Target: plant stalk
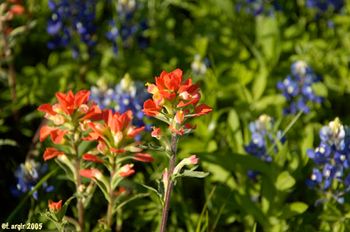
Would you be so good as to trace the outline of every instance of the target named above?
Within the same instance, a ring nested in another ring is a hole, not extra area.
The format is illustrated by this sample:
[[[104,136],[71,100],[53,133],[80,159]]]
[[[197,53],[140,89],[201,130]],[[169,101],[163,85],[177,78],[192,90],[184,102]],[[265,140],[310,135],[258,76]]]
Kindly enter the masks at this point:
[[[171,194],[174,186],[174,182],[172,178],[172,175],[176,164],[177,144],[178,137],[176,134],[172,134],[171,141],[171,151],[168,169],[168,182],[165,195],[164,206],[162,212],[162,219],[161,223],[160,232],[165,232],[170,208],[170,204]]]
[[[75,158],[75,162],[76,180],[75,178],[76,192],[78,193],[77,198],[77,205],[78,217],[78,221],[80,228],[80,232],[84,232],[84,206],[80,195],[79,188],[81,185],[81,178],[80,174],[81,160],[79,156],[77,142],[74,137],[75,134],[77,130],[75,127],[72,139],[74,152],[75,152],[76,160]]]
[[[78,193],[77,199],[77,203],[78,217],[78,222],[80,227],[80,231],[83,232],[84,232],[84,208],[83,203],[81,198]],[[77,172],[76,179],[76,191],[79,192],[79,187],[81,184],[81,177],[79,173],[80,171],[80,160],[78,157],[76,160],[76,174]]]
[[[112,187],[112,182],[116,173],[115,171],[116,167],[116,157],[113,157],[113,159],[111,159],[112,163],[112,168],[110,171],[109,191],[109,195],[107,212],[106,219],[108,228],[111,229],[112,229],[113,221],[113,209],[115,197],[114,194],[114,190]]]

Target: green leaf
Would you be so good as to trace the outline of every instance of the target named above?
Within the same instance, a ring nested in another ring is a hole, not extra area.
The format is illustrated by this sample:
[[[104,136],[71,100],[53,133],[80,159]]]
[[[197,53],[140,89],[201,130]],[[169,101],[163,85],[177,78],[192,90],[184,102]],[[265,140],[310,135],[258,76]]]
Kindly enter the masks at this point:
[[[283,171],[277,178],[275,185],[277,190],[284,191],[289,189],[294,186],[295,182],[295,179],[287,172],[289,171]]]
[[[254,109],[258,111],[262,111],[266,109],[267,107],[272,105],[275,106],[280,106],[285,102],[285,98],[281,95],[277,95],[278,94],[274,95],[270,95],[261,97],[259,100],[254,102],[253,105]]]
[[[252,89],[253,95],[254,100],[259,100],[261,96],[262,96],[264,92],[266,87],[267,81],[268,72],[265,66],[261,66],[259,72],[259,73],[256,77],[253,83]]]
[[[302,202],[294,202],[285,206],[283,210],[283,215],[281,216],[285,219],[287,219],[292,217],[296,215],[304,213],[308,208],[308,205]]]
[[[76,196],[73,196],[71,197],[67,200],[65,202],[61,209],[56,215],[58,221],[61,222],[66,213],[68,207],[70,203],[75,197]]]
[[[320,82],[316,83],[315,82],[312,86],[312,89],[317,96],[323,97],[327,97],[328,95],[328,90],[325,84],[324,84]]]
[[[238,115],[234,109],[233,109],[229,111],[228,117],[227,121],[228,119],[228,125],[232,131],[233,132],[234,132],[239,129],[239,126],[240,124]]]
[[[154,188],[150,186],[142,184],[140,184],[140,185],[149,190],[153,193],[155,193],[156,196],[158,196],[160,201],[162,202],[162,194]]]
[[[313,131],[313,126],[311,125],[307,125],[304,130],[304,134],[301,146],[301,152],[300,157],[301,155],[302,166],[305,166],[307,163],[309,159],[307,155],[307,149],[309,149],[313,147],[314,136]]]
[[[206,56],[206,53],[208,45],[208,38],[206,37],[200,37],[195,40],[195,46],[197,51],[201,57],[202,58]]]
[[[345,226],[343,222],[344,221],[336,221],[338,222],[334,223],[332,232],[333,231],[334,232],[345,232]]]
[[[260,16],[256,17],[256,30],[257,44],[262,47],[262,52],[267,62],[265,63],[274,64],[278,60],[280,53],[280,43],[278,23],[276,18],[274,17],[263,16]]]
[[[189,170],[185,170],[184,172],[180,174],[180,176],[191,177],[199,178],[203,178],[209,175],[209,173],[207,172],[197,171]]]
[[[18,146],[17,142],[15,140],[9,139],[0,139],[0,146],[6,146],[4,145],[11,146]]]
[[[126,200],[121,202],[117,205],[116,206],[113,211],[116,212],[126,205],[127,203],[128,205],[128,203],[141,198],[146,197],[150,195],[149,193],[140,193],[138,194],[137,194],[130,198]]]

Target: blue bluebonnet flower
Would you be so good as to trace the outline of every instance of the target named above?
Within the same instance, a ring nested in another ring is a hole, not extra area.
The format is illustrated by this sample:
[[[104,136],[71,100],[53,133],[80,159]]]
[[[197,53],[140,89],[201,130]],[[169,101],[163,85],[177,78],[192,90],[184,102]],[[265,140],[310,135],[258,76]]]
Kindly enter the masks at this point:
[[[75,41],[77,37],[82,42],[90,49],[96,44],[95,40],[94,35],[96,31],[96,26],[94,25],[95,15],[95,0],[49,0],[48,4],[51,11],[51,17],[48,21],[47,26],[47,31],[53,38],[48,44],[49,49],[54,49],[69,46],[73,50],[73,54],[78,54],[79,52],[78,45]]]
[[[251,140],[249,144],[244,147],[247,153],[256,157],[266,162],[272,162],[272,155],[268,154],[270,146],[276,145],[276,139],[283,143],[286,140],[282,136],[282,131],[278,131],[275,133],[273,129],[273,120],[270,116],[263,114],[256,121],[249,123],[249,129],[251,133]],[[253,170],[248,171],[248,176],[254,180],[258,173]],[[277,152],[277,147],[275,146],[273,151]]]
[[[328,11],[334,11],[336,12],[340,10],[344,5],[344,0],[306,0],[306,6],[309,8],[317,9],[318,13],[322,13]]]
[[[264,0],[242,0],[237,3],[236,8],[239,12],[240,11],[242,10],[249,14],[256,16],[262,14],[266,14],[271,15],[276,10],[280,10],[281,7],[277,0],[273,0],[268,2]]]
[[[12,194],[15,196],[20,196],[20,195],[29,191],[33,190],[36,185],[39,181],[42,176],[46,173],[47,169],[47,165],[45,164],[41,164],[37,162],[32,159],[28,159],[17,168],[15,172],[15,176],[17,181],[16,187],[12,189]],[[42,186],[45,191],[49,192],[53,191],[53,186],[49,186],[45,181]],[[35,191],[33,194],[34,199],[38,200],[38,191]]]
[[[349,173],[350,161],[350,138],[348,135],[348,128],[341,124],[340,120],[337,117],[335,120],[330,122],[327,126],[322,127],[319,134],[320,140],[319,146],[314,149],[308,149],[307,153],[309,158],[313,160],[315,164],[315,169],[314,167],[310,178],[306,182],[309,187],[319,187],[322,191],[326,191],[330,190],[332,192],[332,196],[339,202],[344,202],[343,195],[350,191],[350,177]],[[337,185],[336,189],[331,188],[334,182]]]
[[[116,9],[116,17],[108,22],[109,27],[107,32],[106,37],[112,44],[114,53],[118,54],[118,40],[122,41],[122,47],[129,47],[134,39],[138,40],[140,47],[143,48],[145,47],[147,43],[145,38],[141,36],[136,38],[134,35],[138,32],[142,32],[148,28],[147,21],[134,22],[136,21],[134,16],[140,5],[136,4],[136,0],[122,0],[117,2]]]
[[[148,99],[149,97],[148,93],[145,90],[144,85],[140,82],[134,82],[127,73],[124,78],[114,88],[109,88],[103,83],[98,87],[93,86],[91,89],[91,94],[90,99],[94,101],[103,109],[108,108],[114,110],[112,111],[123,113],[129,110],[133,111],[134,119],[133,123],[137,126],[143,126],[144,124],[143,120],[144,116],[142,110],[144,101]]]
[[[199,54],[196,54],[192,63],[191,62],[191,66],[192,72],[196,75],[204,75],[207,71],[208,65],[209,67],[209,62],[207,58],[203,59]]]
[[[286,77],[282,82],[278,82],[277,87],[282,93],[285,98],[289,104],[289,106],[283,110],[285,114],[295,114],[299,111],[302,111],[307,114],[310,110],[308,103],[312,102],[315,103],[320,103],[323,101],[322,97],[316,95],[312,87],[313,84],[321,80],[313,71],[304,61],[297,61],[291,65],[291,74]]]

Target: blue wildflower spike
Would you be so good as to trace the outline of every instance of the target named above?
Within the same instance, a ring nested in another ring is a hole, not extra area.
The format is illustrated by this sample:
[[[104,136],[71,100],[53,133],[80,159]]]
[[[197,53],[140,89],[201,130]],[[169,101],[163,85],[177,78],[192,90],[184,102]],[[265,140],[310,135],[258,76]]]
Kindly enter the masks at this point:
[[[342,124],[338,118],[336,118],[327,125],[322,127],[319,134],[320,140],[321,140],[319,146],[314,149],[309,149],[307,152],[309,158],[314,161],[316,167],[313,170],[311,177],[306,182],[307,185],[312,188],[318,188],[323,191],[330,191],[335,200],[340,203],[344,202],[343,195],[350,191],[349,154],[350,156],[350,138],[348,135],[348,128]],[[334,185],[333,183],[338,183]]]
[[[279,139],[282,143],[286,140],[283,138],[281,138],[282,132],[278,131],[275,136],[273,129],[273,120],[270,116],[263,114],[256,121],[249,123],[249,129],[251,133],[251,140],[249,144],[244,147],[245,151],[249,154],[254,156],[266,162],[271,162],[272,158],[270,154],[268,154],[269,145],[275,144],[275,138]],[[258,173],[253,170],[249,170],[247,174],[251,179],[255,179]],[[277,151],[277,146],[274,150]]]
[[[320,82],[320,79],[307,64],[303,61],[297,61],[291,65],[291,74],[286,77],[283,81],[277,83],[277,89],[281,91],[289,105],[284,109],[284,114],[296,114],[299,110],[305,113],[309,113],[310,111],[309,103],[321,103],[324,99],[321,97],[316,95],[311,86],[315,83]]]
[[[15,196],[19,196],[29,191],[33,190],[36,185],[40,180],[42,176],[46,173],[47,169],[47,165],[45,164],[41,164],[37,162],[32,159],[28,159],[17,168],[15,172],[15,176],[17,181],[16,187],[12,189],[12,194]],[[53,186],[49,186],[45,181],[42,186],[42,187],[46,192],[50,192],[53,191]],[[38,191],[34,191],[36,192],[33,192],[33,198],[37,200],[38,198]]]

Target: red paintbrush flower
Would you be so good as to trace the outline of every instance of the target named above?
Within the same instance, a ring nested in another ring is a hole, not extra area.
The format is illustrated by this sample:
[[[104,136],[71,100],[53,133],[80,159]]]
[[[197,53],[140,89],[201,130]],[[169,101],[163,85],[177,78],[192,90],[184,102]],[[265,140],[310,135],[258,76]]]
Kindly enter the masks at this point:
[[[51,200],[49,200],[48,203],[48,207],[50,211],[56,213],[60,211],[62,206],[62,200],[61,200],[57,202],[55,202]]]
[[[64,153],[52,147],[49,147],[48,149],[47,147],[43,155],[44,161],[46,161],[50,159],[52,159],[60,155],[63,155]]]
[[[155,79],[155,84],[148,83],[148,92],[152,94],[152,98],[144,102],[143,112],[149,116],[155,117],[167,123],[172,133],[182,135],[190,132],[192,128],[188,128],[185,126],[187,119],[204,115],[212,111],[212,108],[204,104],[198,105],[201,97],[199,86],[193,83],[191,78],[190,78],[182,82],[182,72],[179,68],[169,73],[163,71],[160,76]],[[157,132],[153,132],[152,137],[160,137],[155,134]]]

